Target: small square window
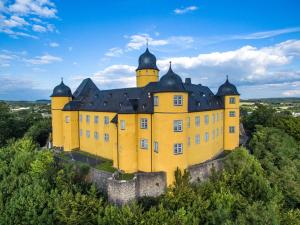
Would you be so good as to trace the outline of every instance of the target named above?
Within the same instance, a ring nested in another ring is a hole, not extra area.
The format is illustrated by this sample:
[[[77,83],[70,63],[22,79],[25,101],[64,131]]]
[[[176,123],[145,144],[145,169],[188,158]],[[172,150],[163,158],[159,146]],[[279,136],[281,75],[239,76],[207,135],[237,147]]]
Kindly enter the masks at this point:
[[[82,122],[82,115],[79,115],[79,122]]]
[[[80,137],[82,137],[83,132],[81,128],[80,130],[79,134],[80,132]]]
[[[190,128],[190,117],[187,117],[187,128]]]
[[[183,144],[181,143],[176,143],[175,145],[174,143],[173,151],[175,155],[182,154],[183,152]]]
[[[230,126],[229,129],[229,133],[235,133],[235,126]]]
[[[195,126],[198,127],[200,126],[200,116],[196,116],[195,119]]]
[[[200,144],[200,135],[198,133],[195,137],[195,144]]]
[[[86,137],[89,138],[90,138],[90,131],[88,129],[86,132]]]
[[[70,123],[70,117],[68,116],[65,117],[65,122],[68,123]]]
[[[174,132],[182,132],[183,128],[183,124],[182,120],[174,120],[173,124],[173,128]]]
[[[146,139],[141,139],[140,142],[140,148],[143,149],[148,149],[148,140]]]
[[[154,143],[154,152],[157,153],[158,153],[158,142],[156,140]]]
[[[188,136],[187,143],[189,147],[191,143],[191,138],[189,137]]]
[[[95,130],[94,135],[95,140],[98,140],[99,139],[99,135],[97,131],[96,132]]]
[[[109,117],[108,116],[104,116],[104,124],[107,125],[109,124]]]
[[[141,118],[140,121],[140,128],[143,129],[147,129],[148,127],[148,122],[147,118]]]
[[[205,123],[206,125],[209,124],[209,116],[207,115],[205,115]]]
[[[98,124],[99,120],[99,116],[94,116],[94,123],[97,124]]]
[[[174,106],[182,106],[183,104],[183,96],[181,95],[174,95],[173,100]]]
[[[235,111],[230,111],[229,114],[230,117],[235,117],[236,116]]]
[[[90,121],[90,116],[88,115],[86,115],[86,123],[89,123]]]
[[[208,142],[209,140],[209,133],[207,131],[205,134],[205,142]]]
[[[110,134],[106,133],[104,135],[104,141],[107,142],[109,141],[109,135]]]
[[[235,97],[230,97],[229,100],[230,105],[231,104],[235,104],[236,102]]]
[[[120,123],[120,128],[121,130],[125,130],[125,120],[121,120]]]
[[[159,104],[159,100],[158,96],[154,96],[154,106],[158,106]]]

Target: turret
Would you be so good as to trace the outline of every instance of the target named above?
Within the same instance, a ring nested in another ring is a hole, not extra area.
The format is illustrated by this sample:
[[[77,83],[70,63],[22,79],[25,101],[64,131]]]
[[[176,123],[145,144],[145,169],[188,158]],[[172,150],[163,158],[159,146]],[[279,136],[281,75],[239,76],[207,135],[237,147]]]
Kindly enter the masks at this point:
[[[228,79],[228,75],[225,83],[220,86],[216,95],[222,98],[224,106],[224,120],[223,118],[224,123],[223,127],[224,131],[223,133],[224,137],[224,150],[232,150],[239,146],[239,125],[240,121],[239,116],[239,105],[240,99],[239,94],[235,85],[231,84]]]
[[[52,122],[52,126],[53,146],[56,147],[63,147],[64,138],[63,137],[63,112],[62,110],[67,103],[72,100],[72,93],[70,88],[64,84],[62,79],[60,84],[54,88],[53,92],[51,96],[51,102]]]
[[[156,57],[151,53],[150,52],[147,47],[145,52],[139,57],[139,64],[137,69],[136,70],[136,83],[137,87],[143,87],[147,85],[149,83],[158,81],[158,77],[159,69],[157,68],[156,61]]]

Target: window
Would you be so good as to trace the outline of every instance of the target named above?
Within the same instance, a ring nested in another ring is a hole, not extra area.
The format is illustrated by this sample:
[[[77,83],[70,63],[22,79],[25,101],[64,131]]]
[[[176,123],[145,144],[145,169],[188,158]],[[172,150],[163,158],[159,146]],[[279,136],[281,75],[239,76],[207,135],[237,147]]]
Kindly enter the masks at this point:
[[[187,128],[190,128],[190,117],[187,117]]]
[[[148,149],[148,140],[146,139],[141,139],[140,142],[140,148],[143,149]]]
[[[99,116],[94,116],[94,123],[97,124],[98,124],[99,120]]]
[[[82,115],[79,115],[79,122],[82,122]]]
[[[82,133],[82,129],[80,129],[80,137],[82,137],[83,131]]]
[[[207,131],[205,134],[205,142],[208,142],[209,140],[209,133]]]
[[[107,125],[109,124],[109,117],[108,116],[104,116],[104,124]]]
[[[199,127],[200,125],[200,116],[196,116],[195,119],[195,126]]]
[[[198,133],[195,137],[195,144],[200,144],[200,135]]]
[[[183,124],[182,120],[174,120],[173,125],[174,132],[182,132],[182,124]]]
[[[90,131],[88,129],[86,132],[86,137],[89,138],[90,136]]]
[[[65,117],[65,122],[68,123],[70,123],[70,117],[68,116]]]
[[[230,111],[229,114],[230,117],[235,117],[236,116],[235,111]]]
[[[229,133],[235,133],[235,127],[234,126],[230,126],[229,129]]]
[[[154,143],[154,152],[157,153],[158,153],[158,142],[156,140]]]
[[[190,137],[188,137],[187,142],[188,146],[190,146],[191,142]]]
[[[147,118],[141,118],[140,121],[140,128],[143,129],[147,129],[148,127],[148,122]]]
[[[158,106],[159,104],[159,100],[158,96],[154,96],[154,106]]]
[[[104,141],[107,142],[109,141],[109,135],[110,134],[106,133],[104,135]]]
[[[235,98],[236,97],[230,97],[229,100],[230,105],[231,104],[235,104],[236,103]]]
[[[223,120],[223,112],[220,113],[221,120]]]
[[[94,133],[94,137],[97,141],[99,139],[99,135],[98,132],[95,131]]]
[[[215,123],[215,114],[212,114],[212,122]]]
[[[209,122],[209,116],[207,115],[205,115],[205,124],[207,125]]]
[[[220,114],[216,113],[216,119],[217,123],[219,120],[219,115]]]
[[[181,95],[174,95],[173,102],[175,107],[176,106],[182,106],[183,102],[183,96]]]
[[[86,115],[86,123],[89,123],[90,121],[90,116],[88,115]]]
[[[184,153],[183,152],[183,144],[181,143],[177,143],[175,144],[174,145],[173,150],[175,155],[180,154]]]
[[[121,120],[120,123],[120,128],[121,130],[125,130],[125,120]]]

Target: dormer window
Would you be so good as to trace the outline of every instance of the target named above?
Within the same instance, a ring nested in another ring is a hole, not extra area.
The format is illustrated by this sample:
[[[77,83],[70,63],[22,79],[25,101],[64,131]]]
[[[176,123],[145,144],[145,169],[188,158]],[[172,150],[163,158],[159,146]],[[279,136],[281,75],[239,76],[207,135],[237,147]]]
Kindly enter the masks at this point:
[[[159,100],[158,96],[154,96],[154,106],[158,106],[159,104]]]
[[[182,106],[183,104],[183,96],[181,95],[174,95],[173,100],[174,106]]]
[[[230,97],[229,100],[230,105],[231,104],[235,104],[236,103],[235,98],[236,97]]]

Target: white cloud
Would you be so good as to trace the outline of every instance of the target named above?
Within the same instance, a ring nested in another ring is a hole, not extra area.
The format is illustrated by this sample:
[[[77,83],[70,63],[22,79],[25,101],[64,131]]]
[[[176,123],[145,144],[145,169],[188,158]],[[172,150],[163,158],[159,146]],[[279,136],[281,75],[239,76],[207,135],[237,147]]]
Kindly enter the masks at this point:
[[[48,30],[44,27],[40,25],[33,25],[32,28],[32,30],[38,32],[43,33],[47,31]]]
[[[122,55],[123,54],[123,50],[121,48],[115,47],[110,49],[105,53],[105,56],[112,57],[118,57]]]
[[[30,59],[24,59],[24,61],[29,63],[31,64],[38,65],[49,64],[57,62],[61,62],[62,60],[62,58],[56,56],[48,55],[50,54],[46,54],[42,56],[38,56],[34,58]]]
[[[55,42],[51,42],[49,45],[49,46],[54,48],[59,47],[59,43]]]
[[[14,15],[9,18],[10,19],[5,19],[1,25],[0,26],[6,27],[10,28],[19,27],[27,26],[28,25],[28,21],[27,23],[23,18]]]
[[[178,9],[180,8],[175,9],[174,12],[176,14],[184,14],[189,12],[198,10],[198,7],[196,6],[187,6],[189,7],[182,8]]]

